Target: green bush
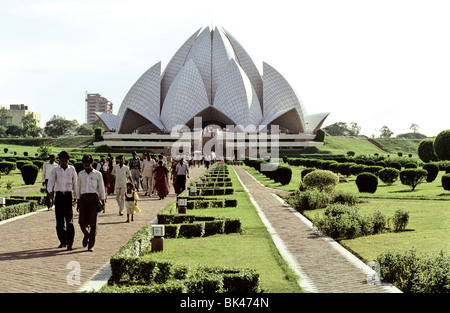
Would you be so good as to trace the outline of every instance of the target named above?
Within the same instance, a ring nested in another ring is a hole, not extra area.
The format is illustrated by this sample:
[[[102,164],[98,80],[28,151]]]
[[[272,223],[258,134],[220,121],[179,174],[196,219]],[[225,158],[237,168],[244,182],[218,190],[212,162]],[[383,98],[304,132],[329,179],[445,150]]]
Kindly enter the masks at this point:
[[[413,249],[402,253],[396,252],[387,252],[382,254],[377,257],[377,261],[380,265],[380,277],[383,282],[391,283],[405,293],[450,293],[450,257],[442,250],[437,253],[423,252],[419,254]]]
[[[422,168],[427,171],[427,176],[426,181],[429,182],[433,182],[436,178],[439,172],[439,168],[436,164],[432,163],[426,163],[428,164],[424,164]]]
[[[16,163],[17,170],[18,169],[20,170],[22,167],[23,166],[27,164],[32,164],[32,162],[27,160],[18,160]]]
[[[359,196],[351,192],[347,192],[339,190],[338,189],[332,196],[332,202],[335,203],[345,204],[350,206],[354,206],[359,200]]]
[[[400,172],[400,179],[402,183],[403,184],[409,186],[414,190],[424,179],[426,179],[428,174],[426,170],[422,169],[405,169]]]
[[[332,198],[331,194],[318,191],[314,189],[312,190],[308,190],[304,192],[298,192],[293,195],[286,198],[286,202],[292,207],[298,211],[319,209],[325,207],[332,202]]]
[[[36,211],[38,207],[38,202],[36,201],[25,201],[27,202],[19,201],[22,203],[18,203],[9,205],[7,201],[7,206],[3,207],[0,207],[0,221],[6,220],[14,217],[26,214],[32,212]]]
[[[274,180],[281,183],[281,185],[286,185],[290,183],[292,176],[292,172],[291,168],[282,166],[284,167],[279,166],[275,172],[275,174],[277,178],[278,179]]]
[[[332,204],[326,208],[326,209],[323,217],[316,218],[314,221],[314,225],[322,232],[334,239],[350,239],[361,236],[379,233],[385,230],[387,223],[387,218],[379,211],[374,212],[373,216],[361,216],[359,213],[357,208],[341,204]]]
[[[405,169],[413,169],[418,167],[416,163],[410,162],[408,164],[407,162],[404,166]]]
[[[34,185],[36,181],[38,173],[39,173],[39,167],[33,164],[29,163],[22,166],[21,170],[21,174],[24,181],[26,185]]]
[[[399,232],[405,231],[407,225],[409,220],[409,214],[408,212],[401,209],[400,209],[395,212],[393,217],[392,220],[394,228],[394,231]]]
[[[225,233],[225,220],[217,220],[213,221],[209,221],[205,222],[205,231],[204,236],[208,236],[217,234],[221,234]]]
[[[196,222],[192,223],[180,224],[179,235],[179,237],[184,237],[188,238],[197,237],[201,237],[204,235],[205,231],[205,222]]]
[[[316,170],[316,168],[313,168],[310,167],[303,169],[301,173],[301,177],[303,181],[304,176],[305,176],[310,173]]]
[[[16,169],[16,163],[14,162],[7,161],[4,161],[0,162],[0,172],[4,172],[7,176],[11,171]]]
[[[372,173],[364,172],[360,174],[359,174],[356,179],[356,184],[358,188],[359,192],[375,193],[378,185],[378,180],[377,176]]]
[[[394,162],[389,162],[387,165],[387,167],[392,168],[394,168],[400,171],[402,168],[402,164],[400,162],[392,161]]]
[[[442,185],[445,191],[446,190],[450,190],[450,174],[444,174],[441,179]]]
[[[450,129],[449,129],[442,131],[438,134],[434,140],[433,147],[436,155],[439,160],[450,160]]]
[[[426,163],[432,162],[433,161],[437,161],[438,159],[435,153],[433,145],[434,143],[434,139],[429,138],[425,138],[419,143],[418,150],[418,155],[421,160]]]
[[[346,162],[344,163],[340,163],[337,167],[337,169],[338,173],[342,175],[347,176],[347,177],[351,175],[350,170],[350,166],[354,165],[352,164],[354,163]]]
[[[378,172],[378,177],[379,177],[381,181],[390,186],[391,185],[398,179],[400,171],[394,168],[390,168],[386,167]]]
[[[366,165],[362,164],[357,164],[349,167],[350,174],[356,176],[363,172],[366,167]]]
[[[327,170],[316,170],[306,175],[303,179],[303,183],[309,188],[313,188],[318,190],[324,192],[332,193],[339,182],[339,177],[331,171]]]

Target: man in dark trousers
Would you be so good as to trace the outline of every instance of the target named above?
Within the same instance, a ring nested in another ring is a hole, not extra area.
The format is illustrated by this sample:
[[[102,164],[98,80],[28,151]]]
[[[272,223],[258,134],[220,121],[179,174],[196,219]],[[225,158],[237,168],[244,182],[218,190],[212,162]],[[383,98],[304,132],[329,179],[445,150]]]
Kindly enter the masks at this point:
[[[73,206],[75,203],[73,199],[77,184],[77,174],[75,168],[68,164],[71,155],[65,151],[61,151],[58,156],[60,165],[53,169],[48,180],[47,189],[48,190],[50,199],[54,201],[55,208],[56,226],[57,235],[60,242],[59,248],[67,247],[67,250],[72,250],[75,233],[73,222]]]
[[[77,196],[77,210],[79,213],[79,224],[84,236],[82,243],[83,247],[88,247],[88,251],[92,252],[94,247],[97,229],[97,218],[100,206],[98,206],[99,202],[104,213],[105,190],[102,173],[92,168],[93,160],[94,162],[92,155],[88,154],[83,156],[82,161],[84,169],[78,175],[78,180],[76,196]]]
[[[184,191],[186,188],[186,177],[190,178],[189,177],[189,169],[188,165],[184,162],[183,158],[181,158],[179,163],[176,166],[176,176],[177,174],[176,181],[176,193],[177,195]]]

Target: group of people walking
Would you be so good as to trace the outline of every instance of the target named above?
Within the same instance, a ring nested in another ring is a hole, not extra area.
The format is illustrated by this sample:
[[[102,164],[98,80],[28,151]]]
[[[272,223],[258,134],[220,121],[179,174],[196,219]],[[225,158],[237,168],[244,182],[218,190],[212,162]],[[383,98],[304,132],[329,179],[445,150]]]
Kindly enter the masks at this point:
[[[75,233],[73,222],[73,206],[79,213],[79,225],[84,236],[82,242],[83,247],[87,247],[89,251],[93,251],[97,229],[97,217],[99,212],[105,212],[105,203],[108,195],[114,194],[119,207],[119,215],[123,215],[126,207],[127,211],[127,222],[133,221],[135,213],[142,212],[137,202],[141,199],[137,193],[140,188],[145,192],[144,196],[151,196],[156,193],[160,200],[165,198],[169,193],[169,181],[171,180],[177,195],[186,189],[186,177],[189,177],[189,167],[183,159],[172,162],[170,172],[167,166],[167,162],[163,155],[159,155],[158,159],[149,153],[144,153],[141,158],[137,157],[136,152],[132,152],[132,157],[126,165],[123,154],[117,157],[117,161],[109,154],[107,158],[102,158],[94,170],[94,157],[88,153],[82,157],[83,169],[78,174],[74,166],[69,164],[70,154],[63,150],[58,156],[58,164],[55,155],[50,155],[49,160],[44,163],[42,174],[42,182],[47,192],[47,206],[50,211],[54,205],[55,211],[57,236],[60,242],[59,248],[66,248],[72,250]]]

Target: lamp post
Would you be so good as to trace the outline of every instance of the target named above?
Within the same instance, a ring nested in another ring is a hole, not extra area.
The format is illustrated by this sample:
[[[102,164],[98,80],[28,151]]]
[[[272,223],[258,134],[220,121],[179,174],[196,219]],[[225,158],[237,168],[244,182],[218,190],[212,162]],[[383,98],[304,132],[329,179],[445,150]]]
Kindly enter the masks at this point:
[[[159,252],[164,250],[164,244],[165,226],[163,225],[152,225],[152,241],[151,239],[152,245],[152,252]]]

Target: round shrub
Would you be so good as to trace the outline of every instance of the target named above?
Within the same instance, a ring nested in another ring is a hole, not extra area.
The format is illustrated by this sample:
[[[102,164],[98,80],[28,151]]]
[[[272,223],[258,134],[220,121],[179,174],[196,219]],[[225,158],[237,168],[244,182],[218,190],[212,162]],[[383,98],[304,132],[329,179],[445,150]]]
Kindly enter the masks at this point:
[[[338,175],[334,174],[334,173],[328,170],[316,170],[306,175],[303,179],[303,183],[309,188],[314,188],[320,190],[318,191],[323,191],[331,193],[339,183],[339,179]]]
[[[34,185],[35,182],[39,171],[39,167],[33,164],[26,164],[22,166],[21,171],[22,177],[26,185]]]
[[[301,175],[302,181],[304,177],[308,174],[316,170],[315,168],[307,168],[303,170],[302,170]]]
[[[448,130],[441,131],[436,137],[433,144],[433,147],[436,155],[439,160],[450,160],[450,129],[446,129]]]
[[[422,182],[427,176],[427,171],[423,169],[405,169],[400,172],[400,179],[402,183],[402,184],[406,185],[411,186],[412,190],[414,190],[416,186]]]
[[[395,162],[390,162],[387,166],[387,167],[394,168],[400,171],[402,168],[402,167],[401,163],[394,161]]]
[[[376,190],[378,185],[378,179],[376,175],[372,173],[364,172],[360,174],[356,177],[356,182],[359,192],[375,193]]]
[[[340,163],[337,168],[339,174],[346,176],[350,176],[350,172],[349,168],[354,164],[352,163],[346,162],[344,163]]]
[[[382,182],[390,186],[391,185],[398,179],[400,171],[394,168],[384,168],[378,172],[378,176]]]
[[[384,168],[381,166],[374,165],[372,166],[367,166],[364,171],[367,172],[372,173],[376,175],[378,175],[378,172]]]
[[[281,185],[286,185],[290,183],[292,176],[292,172],[291,168],[287,167],[278,167],[275,171],[276,182],[277,181],[281,183]]]
[[[434,151],[434,146],[433,148],[434,140],[434,139],[429,138],[425,138],[419,143],[418,150],[418,155],[421,160],[426,163],[428,163],[432,161],[437,161],[438,159]]]
[[[442,185],[445,191],[446,190],[450,190],[450,174],[447,174],[443,175],[441,179]]]
[[[16,164],[15,162],[3,161],[1,162],[0,163],[0,172],[2,172],[6,174],[7,176],[12,170],[16,169]]]
[[[428,163],[423,165],[423,169],[427,171],[428,172],[426,181],[429,182],[433,182],[436,178],[439,172],[439,168],[436,164],[432,163]]]
[[[22,167],[23,166],[27,164],[32,164],[32,162],[27,160],[19,160],[16,162],[17,168],[18,169],[20,170]]]
[[[364,164],[357,164],[349,167],[350,174],[356,176],[361,173],[363,172],[366,167]]]
[[[304,192],[300,192],[296,193],[292,196],[286,198],[286,202],[291,206],[298,211],[309,210],[313,210],[327,207],[333,200],[331,195],[314,189],[312,189]]]
[[[405,170],[406,169],[418,168],[417,167],[417,165],[415,163],[411,162],[407,163],[404,165]]]

